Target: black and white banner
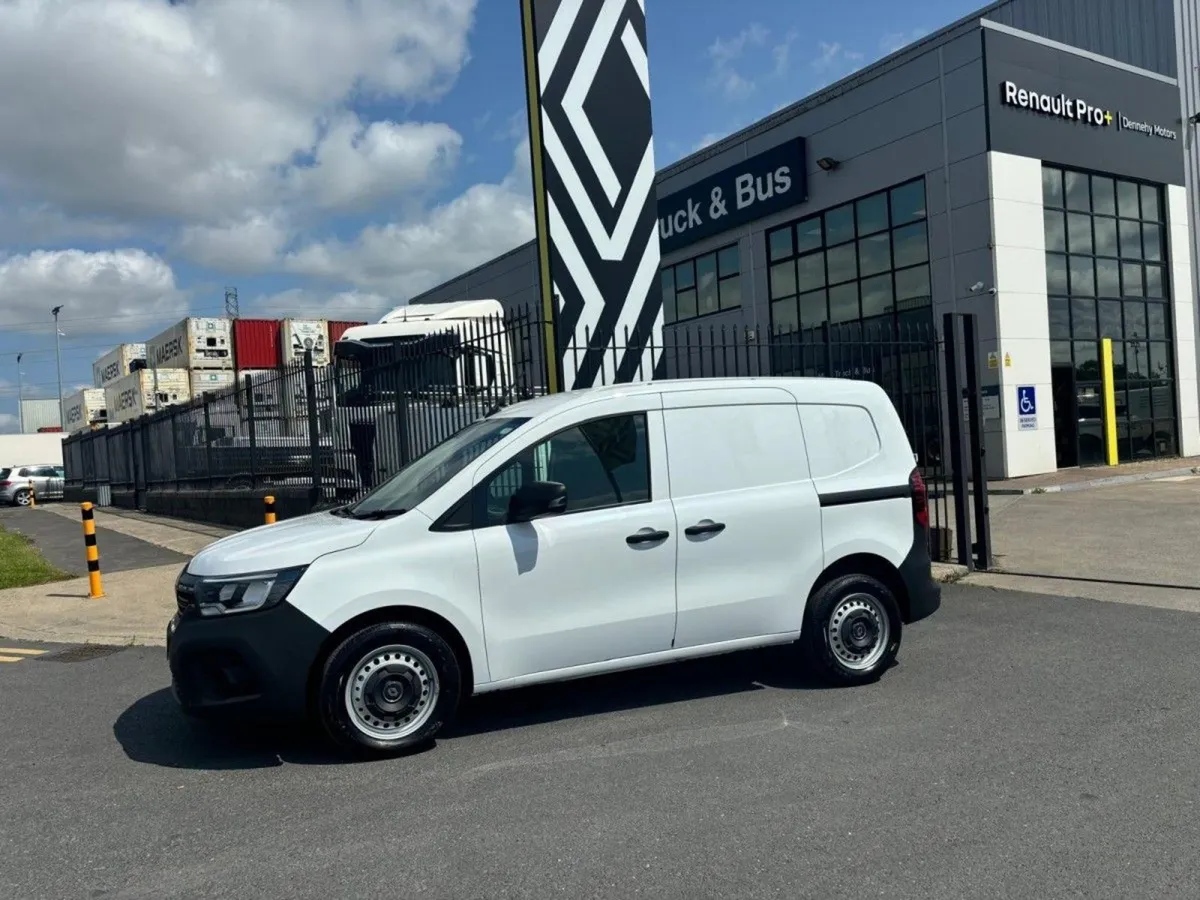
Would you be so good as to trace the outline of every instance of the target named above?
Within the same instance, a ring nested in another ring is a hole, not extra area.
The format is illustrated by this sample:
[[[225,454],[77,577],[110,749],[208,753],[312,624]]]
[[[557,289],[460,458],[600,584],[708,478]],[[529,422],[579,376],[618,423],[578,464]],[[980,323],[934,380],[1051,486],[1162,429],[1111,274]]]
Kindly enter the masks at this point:
[[[644,0],[522,0],[539,261],[543,301],[555,324],[547,346],[558,365],[550,390],[565,390],[651,378],[662,351],[662,302],[658,273],[660,259],[645,22]]]

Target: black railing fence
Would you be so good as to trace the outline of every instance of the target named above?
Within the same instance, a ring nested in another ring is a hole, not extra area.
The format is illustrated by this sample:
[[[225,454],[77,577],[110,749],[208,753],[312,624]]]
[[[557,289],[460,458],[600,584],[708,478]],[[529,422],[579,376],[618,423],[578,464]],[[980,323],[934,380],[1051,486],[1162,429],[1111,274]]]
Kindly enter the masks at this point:
[[[240,377],[235,385],[130,421],[76,434],[63,443],[68,490],[77,494],[105,487],[115,505],[145,509],[147,496],[159,492],[199,492],[229,498],[293,491],[307,510],[352,501],[469,423],[519,401],[546,393],[545,321],[532,312],[519,312],[378,344],[341,344],[332,365],[315,367],[310,359],[272,371]],[[756,376],[843,377],[873,381],[884,388],[902,418],[931,497],[932,552],[938,560],[950,554],[947,497],[953,492],[943,452],[944,348],[931,319],[868,326],[858,323],[774,334],[719,326],[682,330],[649,344],[627,333],[599,354],[569,351],[565,365],[593,364],[597,385],[613,381],[629,346],[643,347],[632,380]]]

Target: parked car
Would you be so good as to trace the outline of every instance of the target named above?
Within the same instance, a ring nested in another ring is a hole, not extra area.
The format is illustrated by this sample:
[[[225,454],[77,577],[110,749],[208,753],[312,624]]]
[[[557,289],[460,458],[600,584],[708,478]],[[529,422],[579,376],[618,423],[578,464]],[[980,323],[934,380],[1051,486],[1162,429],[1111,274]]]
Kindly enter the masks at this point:
[[[63,466],[50,464],[37,464],[0,467],[0,502],[20,506],[28,506],[32,500],[49,500],[62,499],[64,494],[65,474]]]
[[[427,744],[454,715],[463,696],[771,645],[796,645],[795,656],[838,684],[862,684],[879,678],[897,658],[903,627],[936,611],[941,590],[931,577],[926,490],[900,419],[884,391],[870,382],[831,379],[695,379],[615,386],[525,400],[474,423],[405,467],[355,504],[227,536],[194,556],[176,580],[177,613],[167,628],[167,652],[175,695],[188,713],[312,716],[345,748],[377,754],[395,753]]]

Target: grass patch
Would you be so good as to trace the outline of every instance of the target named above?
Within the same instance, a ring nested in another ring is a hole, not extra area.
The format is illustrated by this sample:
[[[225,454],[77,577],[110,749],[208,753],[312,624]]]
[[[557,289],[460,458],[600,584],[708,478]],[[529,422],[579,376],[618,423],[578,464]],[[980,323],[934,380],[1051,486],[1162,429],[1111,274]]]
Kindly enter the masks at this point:
[[[72,576],[49,563],[25,535],[9,531],[0,526],[0,589],[30,586],[68,579]]]

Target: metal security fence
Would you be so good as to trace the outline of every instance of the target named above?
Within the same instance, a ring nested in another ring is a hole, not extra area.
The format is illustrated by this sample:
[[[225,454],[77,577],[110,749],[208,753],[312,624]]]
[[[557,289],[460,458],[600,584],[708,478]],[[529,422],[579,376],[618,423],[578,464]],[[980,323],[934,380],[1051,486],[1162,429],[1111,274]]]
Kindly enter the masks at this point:
[[[63,445],[68,490],[77,494],[105,487],[114,504],[146,509],[147,499],[166,492],[200,492],[221,502],[253,502],[264,493],[292,492],[302,497],[305,510],[354,500],[460,429],[509,405],[545,392],[544,320],[530,311],[381,342],[341,343],[331,366],[313,366],[311,358],[276,370],[244,376],[233,386],[134,420],[72,436]],[[932,552],[940,560],[951,554],[948,499],[954,492],[944,454],[945,349],[930,316],[922,320],[864,328],[860,323],[770,334],[718,326],[680,330],[646,349],[636,380],[744,376],[846,377],[874,381],[887,392],[903,420],[931,497]],[[646,343],[627,333],[610,347],[613,364],[599,366],[597,382],[608,382],[626,348]]]

